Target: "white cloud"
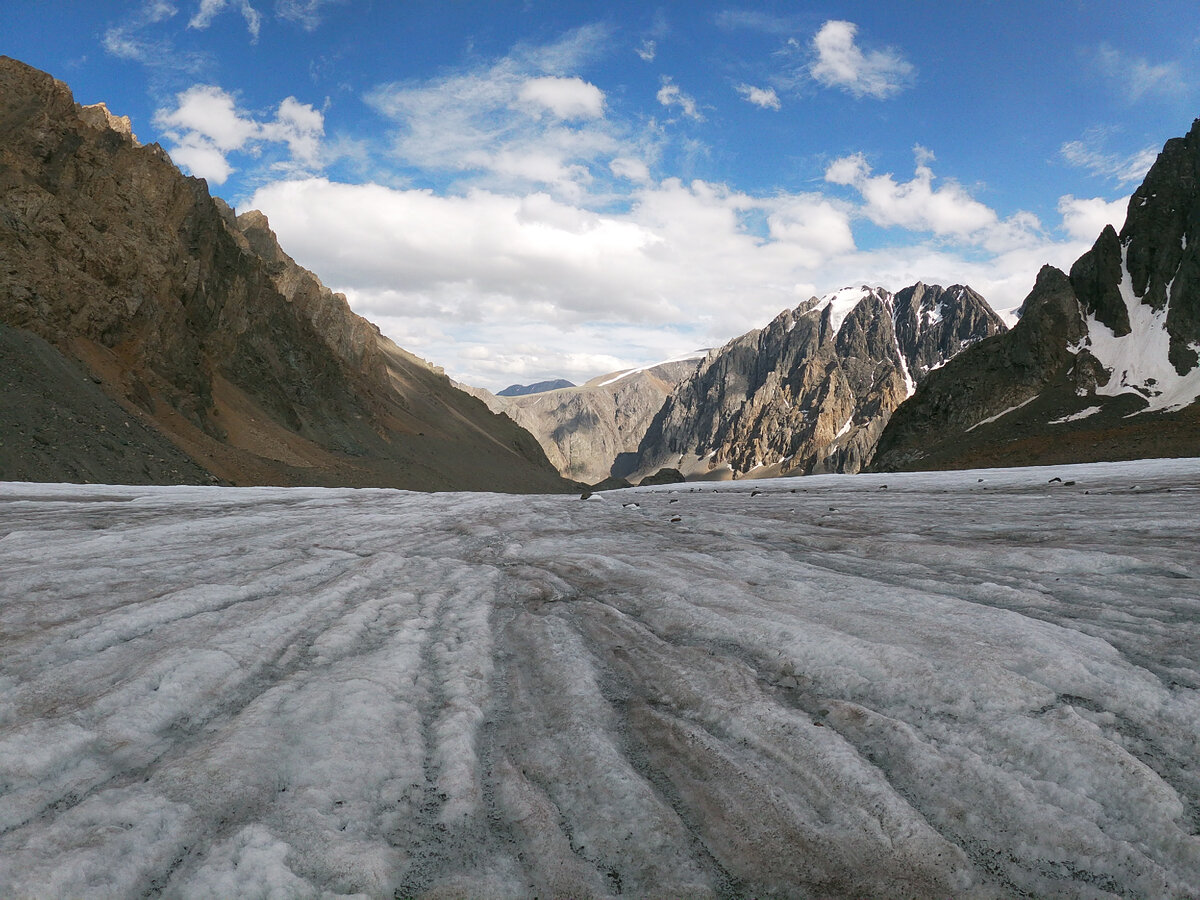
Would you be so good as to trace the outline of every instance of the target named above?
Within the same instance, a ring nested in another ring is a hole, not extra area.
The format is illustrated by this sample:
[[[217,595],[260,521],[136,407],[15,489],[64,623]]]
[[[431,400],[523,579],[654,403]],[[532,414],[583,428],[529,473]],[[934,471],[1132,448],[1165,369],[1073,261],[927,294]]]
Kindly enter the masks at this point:
[[[640,58],[646,62],[650,62],[654,60],[656,56],[656,43],[654,40],[646,39],[637,47],[635,51]]]
[[[253,41],[257,41],[261,28],[261,14],[250,4],[249,0],[201,0],[198,10],[189,21],[188,27],[193,29],[202,30],[208,28],[214,19],[218,15],[227,7],[232,6],[240,12],[245,20],[249,32]]]
[[[875,50],[865,53],[855,43],[857,27],[852,21],[828,20],[813,38],[812,44],[816,57],[809,69],[811,76],[822,85],[841,88],[858,97],[867,96],[881,100],[900,92],[911,83],[915,74],[914,67],[894,49]]]
[[[837,159],[828,166],[825,176],[826,182],[854,187],[865,201],[861,211],[875,224],[889,227],[894,226],[972,241],[979,241],[995,236],[1001,223],[995,211],[973,198],[957,182],[944,180],[939,186],[934,186],[934,173],[926,162],[917,162],[913,180],[898,183],[891,174],[871,175],[871,168],[861,153]],[[930,158],[927,150],[918,146],[916,155],[919,160]]]
[[[276,14],[279,18],[293,22],[307,31],[315,31],[320,25],[322,21],[321,7],[344,2],[346,0],[276,0],[275,7]]]
[[[1100,45],[1094,52],[1093,59],[1095,67],[1112,83],[1128,102],[1135,103],[1150,95],[1179,96],[1186,90],[1187,81],[1179,63],[1174,61],[1153,64],[1143,58],[1131,56],[1105,43]]]
[[[658,102],[668,108],[675,106],[679,107],[683,115],[696,121],[704,121],[704,117],[700,112],[696,101],[689,95],[685,93],[673,82],[669,76],[663,76],[661,86],[656,95]]]
[[[576,77],[544,76],[527,80],[518,90],[518,99],[522,102],[549,111],[560,120],[596,119],[604,116],[605,94],[594,85]]]
[[[613,174],[620,178],[636,182],[648,182],[652,178],[648,167],[642,160],[626,157],[617,157],[610,162],[609,167]]]
[[[274,121],[261,123],[259,137],[264,140],[287,143],[293,161],[303,167],[314,168],[319,167],[321,160],[321,141],[324,135],[324,118],[322,113],[309,104],[302,103],[294,97],[287,97],[280,104]]]
[[[653,121],[639,134],[609,117],[604,92],[578,75],[603,32],[575,32],[547,47],[518,47],[499,60],[428,80],[379,86],[367,96],[373,107],[396,123],[389,147],[395,162],[419,170],[439,188],[412,189],[395,168],[383,167],[379,183],[344,184],[292,172],[260,187],[249,203],[267,213],[285,248],[405,348],[443,366],[453,377],[489,388],[556,375],[580,382],[605,370],[638,365],[724,341],[768,321],[782,309],[844,284],[867,281],[896,289],[915,282],[969,283],[1002,310],[1020,305],[1043,262],[1067,266],[1092,242],[1081,235],[1104,211],[1096,202],[1063,198],[1061,229],[1052,236],[1027,212],[1002,217],[953,180],[934,177],[934,153],[918,144],[911,180],[874,172],[863,154],[832,160],[819,190],[756,196],[710,181],[658,176],[667,130]],[[225,178],[235,155],[281,153],[311,174],[328,155],[321,113],[293,98],[268,115],[241,110],[231,94],[199,86],[162,114],[179,159],[197,172]],[[657,99],[680,116],[700,115],[699,106],[668,78],[662,81]],[[886,249],[861,249],[855,231],[866,221],[892,229]],[[699,141],[670,137],[680,157],[707,151]]]
[[[1106,225],[1111,224],[1118,233],[1123,226],[1130,197],[1120,198],[1114,201],[1107,201],[1102,198],[1077,198],[1072,195],[1064,195],[1059,199],[1058,210],[1063,218],[1063,229],[1073,238],[1085,241],[1094,241]]]
[[[324,124],[322,112],[290,96],[280,103],[273,120],[259,121],[249,114],[238,110],[233,95],[214,85],[197,85],[177,95],[175,108],[155,111],[154,122],[170,145],[168,150],[176,163],[214,184],[222,184],[234,170],[227,157],[234,152],[258,153],[264,144],[276,143],[287,144],[290,158],[278,164],[287,169],[312,170],[320,167]]]
[[[765,109],[779,110],[782,106],[774,89],[770,87],[764,88],[757,87],[746,83],[736,85],[737,92],[748,102]]]
[[[1121,186],[1139,182],[1143,179],[1158,155],[1158,147],[1148,146],[1129,155],[1105,152],[1102,147],[1105,137],[1103,130],[1092,130],[1081,140],[1065,142],[1060,148],[1060,154],[1065,161],[1073,166],[1086,169],[1093,174],[1109,179]]]
[[[151,38],[146,36],[148,30],[178,14],[176,6],[166,0],[145,0],[140,5],[130,12],[122,23],[107,28],[101,38],[101,45],[107,53],[117,58],[136,62],[154,69],[187,72],[198,72],[206,60],[203,55],[192,51],[181,51],[174,47],[170,41],[162,38]]]
[[[604,92],[570,72],[588,58],[607,33],[593,28],[581,29],[546,47],[520,47],[492,64],[422,82],[402,82],[382,85],[367,93],[366,102],[397,124],[391,151],[400,162],[434,172],[457,172],[477,185],[510,190],[549,189],[562,196],[577,198],[589,190],[598,174],[609,176],[608,162],[614,157],[645,158],[653,149],[635,145],[622,130],[604,118]]]

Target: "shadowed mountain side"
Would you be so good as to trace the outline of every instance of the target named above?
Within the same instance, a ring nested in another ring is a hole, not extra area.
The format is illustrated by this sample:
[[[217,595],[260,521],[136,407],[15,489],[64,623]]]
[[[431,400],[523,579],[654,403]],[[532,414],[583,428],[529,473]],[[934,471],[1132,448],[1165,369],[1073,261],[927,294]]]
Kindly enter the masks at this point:
[[[1185,138],[1170,139],[1131,201],[1120,235],[1109,225],[1067,274],[1047,265],[1024,304],[1022,319],[1010,333],[978,344],[932,374],[892,419],[880,441],[872,468],[880,471],[1085,462],[1200,454],[1200,367],[1196,366],[1200,335],[1200,119]]]
[[[70,359],[32,332],[0,326],[0,481],[59,482],[103,482],[129,484],[200,484],[217,480],[161,435],[106,395],[78,363]]]
[[[0,323],[36,334],[85,367],[92,381],[129,416],[161,435],[207,472],[232,484],[378,485],[420,489],[566,490],[529,435],[455,389],[444,375],[396,347],[309,272],[283,254],[261,213],[236,217],[227,205],[210,197],[204,180],[184,177],[158,146],[140,146],[120,120],[78,107],[66,85],[20,62],[0,59]],[[66,478],[72,470],[119,481],[123,468],[104,475],[104,457],[87,457],[87,440],[57,443],[62,465],[53,478]],[[30,365],[49,357],[29,355]],[[148,443],[145,454],[162,456]]]

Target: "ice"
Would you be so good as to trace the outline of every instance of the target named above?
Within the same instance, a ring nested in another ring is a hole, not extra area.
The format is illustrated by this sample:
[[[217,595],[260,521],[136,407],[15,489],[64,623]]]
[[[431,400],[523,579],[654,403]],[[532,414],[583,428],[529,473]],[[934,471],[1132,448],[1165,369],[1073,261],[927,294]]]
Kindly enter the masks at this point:
[[[173,488],[0,484],[0,897],[660,896],[1198,897],[1200,857],[1200,459],[1021,469],[746,480],[628,489],[591,503],[574,496],[423,494],[378,490]]]

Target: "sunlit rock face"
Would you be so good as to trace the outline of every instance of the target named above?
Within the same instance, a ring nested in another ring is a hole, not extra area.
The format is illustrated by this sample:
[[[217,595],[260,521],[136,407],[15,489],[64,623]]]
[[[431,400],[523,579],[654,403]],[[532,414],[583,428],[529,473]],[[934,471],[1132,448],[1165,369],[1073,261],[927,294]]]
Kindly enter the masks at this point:
[[[11,897],[175,896],[564,897],[1194,897],[1200,880],[1200,594],[1193,587],[1200,564],[1200,462],[1187,460],[1038,469],[691,484],[594,495],[592,499],[382,491],[0,485],[0,895]]]
[[[670,392],[697,369],[703,356],[697,355],[630,370],[617,371],[591,379],[586,384],[519,395],[494,395],[479,389],[465,388],[484,401],[493,411],[505,413],[539,440],[550,461],[564,477],[594,485],[611,476],[624,477],[634,470],[638,446]]]
[[[1144,181],[1130,199],[1126,220],[1119,233],[1109,225],[1067,273],[1045,266],[1023,305],[1021,321],[1004,338],[979,344],[933,374],[894,418],[880,440],[873,466],[882,470],[1030,464],[1195,455],[1200,447],[1200,204],[1200,123],[1198,119],[1187,136],[1168,141]]]
[[[642,440],[635,470],[639,476],[669,465],[694,478],[856,472],[866,465],[891,414],[926,376],[968,346],[1006,330],[1003,323],[979,294],[961,284],[947,288],[919,283],[894,294],[880,287],[848,287],[783,312],[764,328],[747,333],[708,355],[695,374],[674,389]]]

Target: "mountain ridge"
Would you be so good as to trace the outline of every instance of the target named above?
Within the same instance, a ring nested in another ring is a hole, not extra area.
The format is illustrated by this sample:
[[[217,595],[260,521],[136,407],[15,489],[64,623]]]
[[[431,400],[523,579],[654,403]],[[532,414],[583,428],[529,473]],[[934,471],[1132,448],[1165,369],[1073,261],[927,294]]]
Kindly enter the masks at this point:
[[[158,145],[139,145],[122,118],[101,109],[78,106],[65,83],[15,60],[0,56],[0,288],[7,297],[0,323],[24,335],[37,335],[102,391],[124,414],[156,432],[207,474],[178,474],[184,480],[241,484],[312,484],[450,489],[564,490],[570,487],[557,476],[531,435],[454,388],[446,377],[399,348],[281,250],[261,212],[236,216],[226,204],[211,197],[205,181],[182,175]],[[101,472],[114,455],[93,444],[102,457],[27,465],[19,451],[0,453],[0,479],[71,480],[75,471]],[[27,368],[46,364],[46,350],[25,339],[9,342]],[[0,444],[16,447],[24,441],[2,422]]]
[[[964,348],[1006,327],[976,291],[959,284],[949,288],[917,282],[894,295],[882,288],[865,285],[844,288],[785,310],[763,328],[752,330],[710,353],[697,370],[673,392],[643,438],[632,479],[666,467],[678,468],[692,479],[859,471],[871,458],[877,439],[892,411],[910,395],[915,384]]]
[[[1186,136],[1169,140],[1129,202],[1122,230],[1107,226],[1067,273],[1046,265],[1024,303],[1022,319],[1005,337],[968,350],[928,380],[895,415],[881,439],[872,468],[890,470],[1084,462],[1200,454],[1200,190],[1200,120],[1196,120]]]

